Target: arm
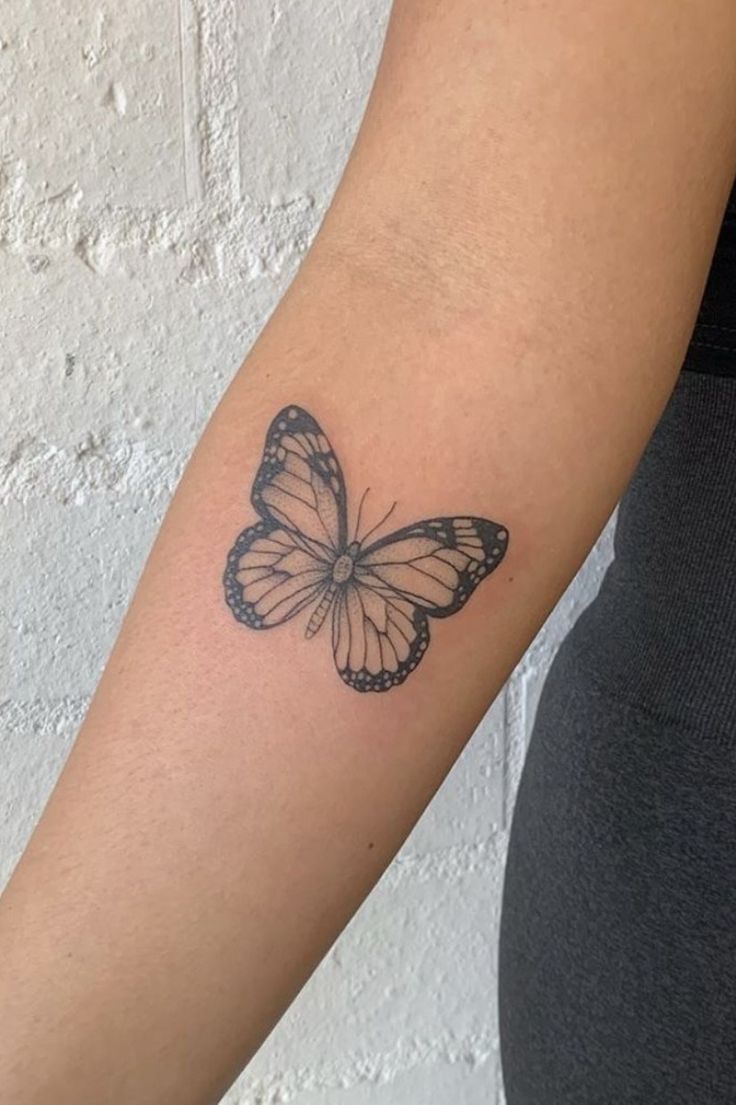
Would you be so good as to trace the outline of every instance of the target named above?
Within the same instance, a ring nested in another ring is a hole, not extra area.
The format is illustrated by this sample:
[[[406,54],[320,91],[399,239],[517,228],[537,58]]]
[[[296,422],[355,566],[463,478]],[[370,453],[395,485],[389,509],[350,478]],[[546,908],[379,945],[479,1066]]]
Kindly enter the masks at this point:
[[[75,747],[0,908],[0,1097],[21,1105],[107,1100],[118,1105],[205,1105],[216,1100],[264,1038],[395,853],[594,540],[628,479],[672,387],[700,298],[736,155],[736,13],[728,0],[578,3],[398,0],[367,118],[340,188],[308,259],[212,418],[178,489]],[[398,499],[389,529],[437,516],[480,516],[503,524],[511,535],[507,554],[458,614],[430,620],[431,646],[404,683],[382,694],[360,694],[337,676],[327,626],[305,641],[309,610],[263,633],[238,622],[223,598],[222,571],[236,535],[259,517],[248,500],[273,415],[297,403],[318,418],[342,464],[353,512],[366,485],[371,522]]]

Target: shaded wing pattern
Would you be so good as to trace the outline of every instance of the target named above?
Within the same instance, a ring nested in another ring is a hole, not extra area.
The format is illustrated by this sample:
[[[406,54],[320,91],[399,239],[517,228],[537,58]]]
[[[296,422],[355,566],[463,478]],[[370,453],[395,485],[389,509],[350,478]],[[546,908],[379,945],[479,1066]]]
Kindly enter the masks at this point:
[[[357,557],[353,579],[340,594],[333,609],[333,648],[337,669],[346,683],[359,690],[383,691],[403,682],[421,661],[429,642],[428,617],[446,617],[460,610],[478,585],[501,561],[508,545],[508,532],[504,527],[480,517],[434,518],[404,528],[374,543]]]
[[[224,579],[226,600],[237,620],[254,629],[266,629],[283,623],[298,613],[313,601],[320,599],[329,586],[331,564],[298,534],[272,521],[263,520],[244,530],[237,539],[228,556]]]
[[[253,485],[251,500],[255,509],[263,518],[272,519],[312,544],[336,555],[344,548],[347,540],[347,506],[344,479],[338,460],[328,440],[314,418],[300,407],[292,406],[283,409],[273,420],[267,434],[263,457]]]
[[[345,683],[359,691],[384,691],[403,682],[420,661],[429,642],[427,613],[394,591],[388,589],[381,591],[372,586],[356,582],[340,590],[333,607],[333,653],[337,670]]]

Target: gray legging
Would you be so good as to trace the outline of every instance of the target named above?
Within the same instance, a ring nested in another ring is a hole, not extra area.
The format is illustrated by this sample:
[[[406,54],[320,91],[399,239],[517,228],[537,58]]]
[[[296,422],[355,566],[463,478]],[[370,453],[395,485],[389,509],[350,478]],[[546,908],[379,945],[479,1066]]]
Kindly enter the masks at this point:
[[[698,328],[691,353],[700,371],[685,371],[619,509],[614,559],[598,597],[578,621],[556,657],[543,692],[517,799],[506,873],[500,944],[500,1006],[502,1058],[508,1105],[732,1105],[736,1100],[736,375],[702,375],[708,358],[720,358],[716,371],[734,371],[736,326],[722,320]],[[730,260],[726,258],[717,291],[734,289],[730,314],[736,314],[736,284],[728,280]]]

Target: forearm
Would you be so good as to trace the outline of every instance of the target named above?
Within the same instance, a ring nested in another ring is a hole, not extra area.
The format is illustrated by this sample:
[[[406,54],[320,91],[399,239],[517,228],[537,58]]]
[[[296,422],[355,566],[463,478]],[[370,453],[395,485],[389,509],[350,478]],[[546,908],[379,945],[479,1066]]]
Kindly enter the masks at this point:
[[[697,304],[733,167],[732,19],[726,6],[679,6],[680,24],[670,23],[670,5],[602,4],[589,17],[569,3],[554,15],[537,3],[509,16],[505,5],[463,4],[462,16],[424,4],[399,3],[372,104],[351,164],[315,247],[212,419],[175,496],[78,741],[0,910],[0,1087],[13,1102],[101,1100],[103,1087],[114,1105],[213,1102],[264,1037],[389,861],[582,559],[623,489],[672,386]],[[371,525],[397,500],[388,530],[437,517],[490,518],[510,535],[506,554],[457,614],[428,618],[430,644],[408,676],[382,693],[361,693],[338,675],[329,622],[308,641],[303,634],[313,608],[262,632],[236,619],[223,594],[225,560],[239,532],[269,515],[248,501],[273,416],[295,404],[317,417],[343,467],[352,529],[363,489]]]

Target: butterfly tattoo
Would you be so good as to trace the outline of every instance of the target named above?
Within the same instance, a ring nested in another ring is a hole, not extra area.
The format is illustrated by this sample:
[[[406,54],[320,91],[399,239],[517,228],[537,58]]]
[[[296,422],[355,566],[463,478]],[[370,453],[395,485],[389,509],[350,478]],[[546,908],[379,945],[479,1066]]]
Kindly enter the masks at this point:
[[[429,618],[446,618],[461,609],[480,582],[494,570],[504,557],[509,540],[507,528],[479,516],[441,517],[415,523],[366,545],[367,540],[386,520],[394,508],[362,538],[358,536],[365,493],[361,501],[353,537],[349,537],[347,494],[340,463],[321,427],[308,412],[297,406],[286,407],[274,418],[267,433],[263,457],[252,488],[251,502],[260,519],[241,532],[229,553],[223,580],[226,600],[236,620],[257,631],[280,625],[311,606],[305,637],[312,638],[330,618],[333,655],[337,671],[347,685],[361,692],[383,692],[402,683],[422,660],[430,641]]]

